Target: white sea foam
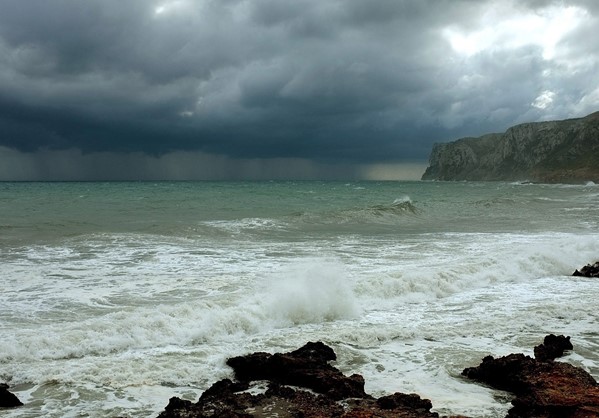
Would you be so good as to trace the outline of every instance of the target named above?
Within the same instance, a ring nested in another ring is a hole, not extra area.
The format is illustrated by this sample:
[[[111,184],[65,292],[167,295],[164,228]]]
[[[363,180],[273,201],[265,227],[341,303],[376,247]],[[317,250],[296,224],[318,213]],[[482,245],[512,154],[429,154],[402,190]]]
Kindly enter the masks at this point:
[[[284,229],[287,225],[283,222],[270,219],[254,218],[243,218],[245,219],[233,220],[205,221],[203,224],[232,233],[239,234],[245,231],[254,231],[273,230]]]
[[[412,203],[412,201],[409,196],[405,195],[397,198],[393,201],[393,205],[400,205],[404,203]]]
[[[584,265],[599,252],[597,237],[562,234],[535,236],[510,234],[448,234],[431,238],[419,243],[387,244],[383,250],[370,252],[365,249],[350,260],[309,259],[289,264],[263,265],[259,277],[253,277],[236,262],[227,267],[225,263],[230,254],[215,266],[210,267],[214,260],[189,259],[179,251],[172,251],[168,257],[155,257],[149,265],[147,260],[127,267],[128,278],[114,281],[114,270],[106,260],[96,258],[76,262],[77,269],[68,276],[56,271],[50,276],[46,267],[27,272],[33,278],[25,288],[20,280],[25,271],[18,267],[6,271],[8,278],[2,304],[12,312],[21,312],[23,318],[36,317],[37,327],[7,336],[1,344],[3,354],[12,359],[67,359],[154,347],[191,345],[198,341],[214,342],[232,335],[249,335],[289,324],[307,324],[356,318],[373,306],[390,307],[406,302],[420,302],[444,298],[470,289],[491,286],[496,283],[516,283],[539,277],[571,274],[572,265]],[[204,277],[170,270],[179,263],[193,264],[202,261],[196,267],[213,276]],[[52,256],[72,257],[70,252],[57,251]],[[254,260],[248,269],[259,268],[260,260]],[[124,256],[117,264],[128,263]],[[49,317],[53,321],[45,324],[44,317]],[[137,259],[139,254],[133,252],[130,257]],[[94,270],[97,263],[105,267]],[[405,249],[412,249],[408,258]],[[226,268],[226,275],[217,271]],[[104,255],[112,259],[113,252]]]
[[[517,282],[536,277],[571,274],[573,265],[583,264],[599,252],[599,246],[596,235],[551,234],[540,236],[509,234],[446,234],[443,238],[431,236],[429,246],[422,246],[423,252],[415,258],[413,252],[409,259],[401,258],[404,246],[399,244],[396,249],[390,244],[372,264],[381,266],[363,274],[356,287],[357,294],[362,298],[373,298],[380,301],[420,301],[443,297],[474,287],[482,287],[499,282]],[[391,262],[392,258],[398,258],[394,266]]]

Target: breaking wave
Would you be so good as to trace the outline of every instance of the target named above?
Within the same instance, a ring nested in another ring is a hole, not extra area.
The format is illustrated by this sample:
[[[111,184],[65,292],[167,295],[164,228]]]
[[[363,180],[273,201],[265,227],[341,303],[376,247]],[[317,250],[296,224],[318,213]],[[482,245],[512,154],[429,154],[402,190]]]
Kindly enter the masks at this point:
[[[402,196],[390,203],[370,205],[370,206],[347,209],[342,209],[321,213],[314,213],[306,212],[297,214],[303,222],[309,223],[336,224],[394,224],[406,217],[420,215],[422,212],[414,203],[409,196]]]

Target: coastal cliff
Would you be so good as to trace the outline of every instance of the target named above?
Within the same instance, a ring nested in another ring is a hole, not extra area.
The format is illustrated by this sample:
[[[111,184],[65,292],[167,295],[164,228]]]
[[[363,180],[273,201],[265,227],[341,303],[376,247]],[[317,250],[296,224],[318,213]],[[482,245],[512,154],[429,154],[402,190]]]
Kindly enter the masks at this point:
[[[519,181],[524,180],[553,183],[570,183],[590,181],[599,182],[599,111],[583,118],[522,124],[510,128],[503,134],[488,134],[478,138],[464,138],[448,143],[438,143],[434,145],[429,160],[429,165],[421,179],[426,180]]]

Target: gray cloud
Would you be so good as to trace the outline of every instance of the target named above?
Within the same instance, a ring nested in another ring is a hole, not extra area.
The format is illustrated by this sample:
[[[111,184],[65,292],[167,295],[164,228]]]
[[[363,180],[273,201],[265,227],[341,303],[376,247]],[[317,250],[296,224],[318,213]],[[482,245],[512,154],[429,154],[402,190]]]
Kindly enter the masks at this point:
[[[126,166],[139,165],[139,174],[148,163],[167,176],[165,157],[196,158],[222,177],[281,175],[274,167],[281,162],[297,161],[294,177],[304,170],[312,176],[358,176],[379,171],[363,167],[426,160],[433,142],[502,130],[518,122],[582,116],[599,108],[599,45],[594,36],[599,7],[591,0],[503,2],[466,0],[448,1],[347,0],[282,2],[277,0],[185,0],[145,1],[5,0],[0,7],[0,145],[14,150],[14,157],[25,164],[43,166],[43,156],[68,165],[94,155],[94,162],[110,156]],[[572,21],[571,29],[550,45],[537,34],[546,25],[549,34],[561,31],[569,15]],[[248,167],[263,166],[252,174],[234,166]],[[53,152],[69,152],[72,157],[61,160]],[[202,170],[187,174],[195,179]],[[98,173],[102,168],[87,161]],[[35,153],[28,160],[22,152]]]

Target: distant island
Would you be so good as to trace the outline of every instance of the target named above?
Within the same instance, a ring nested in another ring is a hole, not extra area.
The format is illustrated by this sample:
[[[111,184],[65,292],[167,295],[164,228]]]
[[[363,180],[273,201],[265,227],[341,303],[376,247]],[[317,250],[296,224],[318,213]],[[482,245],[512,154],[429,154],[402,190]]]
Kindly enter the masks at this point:
[[[452,142],[434,144],[429,160],[429,166],[423,175],[421,180],[459,181],[463,180],[480,181],[525,181],[551,183],[576,183],[592,181],[599,184],[599,111],[582,118],[521,124],[510,128],[504,133],[494,133],[475,138],[463,138]]]

